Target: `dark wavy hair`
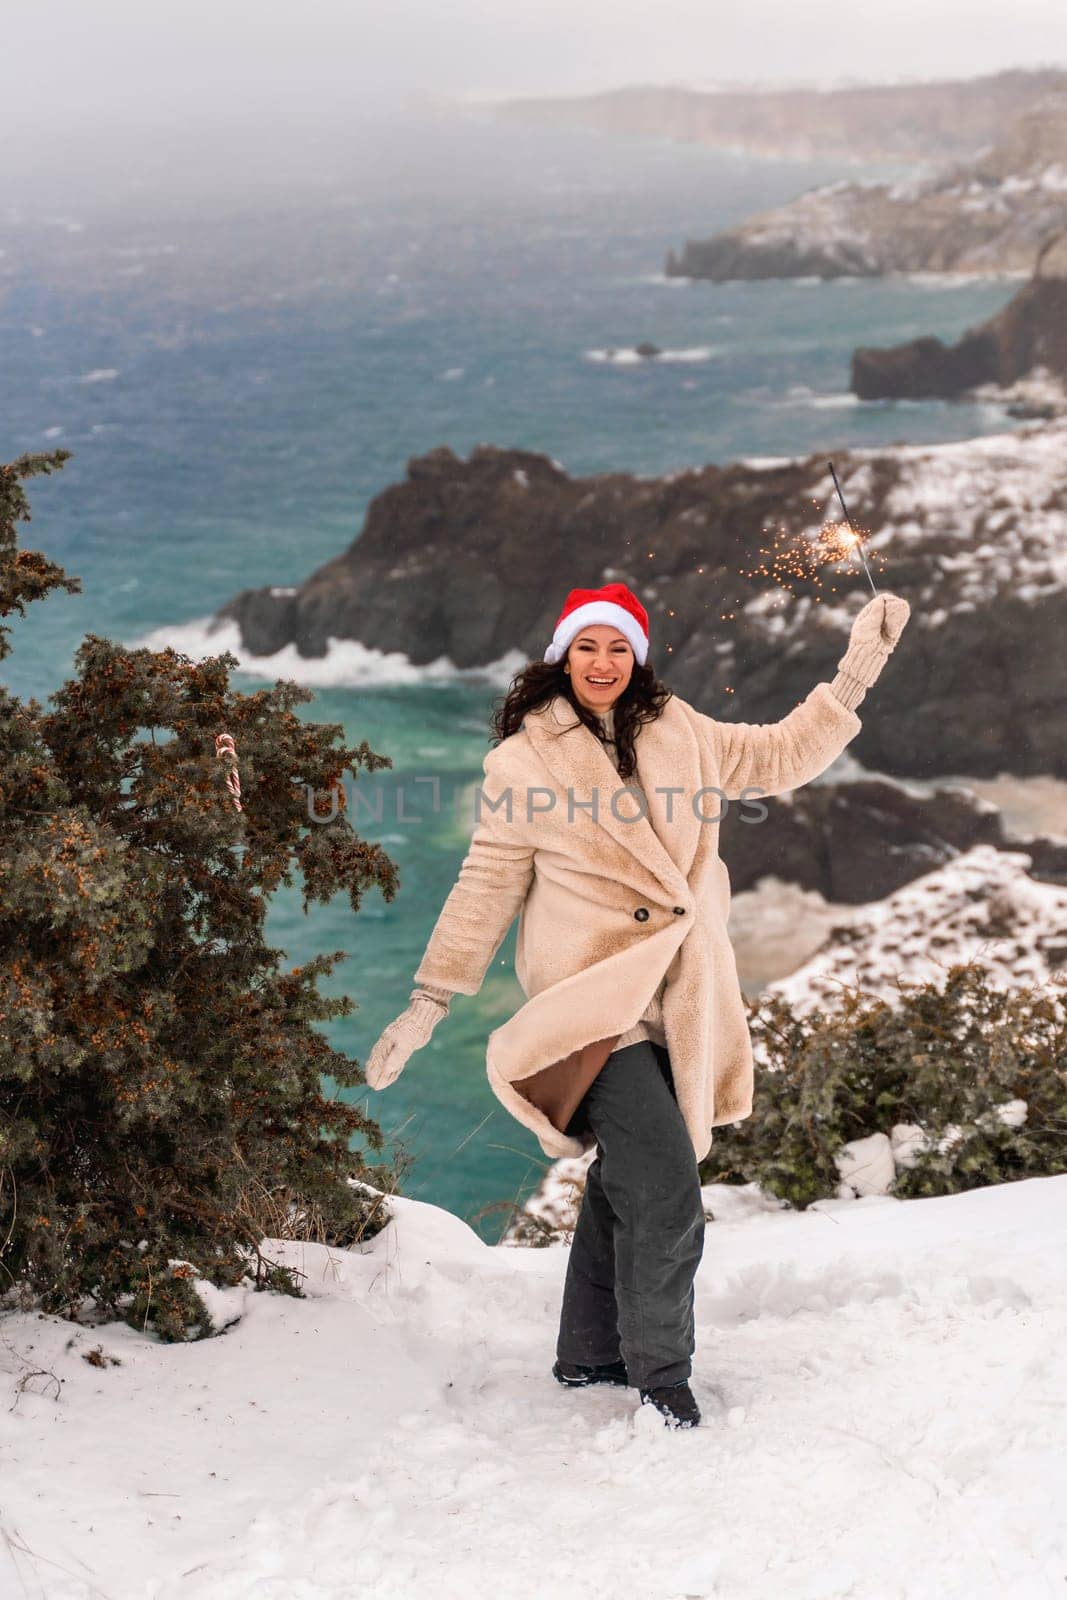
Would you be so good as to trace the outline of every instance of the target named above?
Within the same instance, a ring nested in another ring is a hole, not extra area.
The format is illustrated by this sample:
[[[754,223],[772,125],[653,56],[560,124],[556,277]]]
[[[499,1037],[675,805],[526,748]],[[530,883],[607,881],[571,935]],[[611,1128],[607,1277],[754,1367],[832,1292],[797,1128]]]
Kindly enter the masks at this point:
[[[559,693],[565,696],[582,722],[599,738],[603,734],[597,714],[582,705],[574,696],[571,676],[564,671],[567,656],[553,665],[542,660],[531,661],[514,676],[503,699],[495,707],[490,722],[497,743],[520,730],[525,714],[546,704]],[[617,742],[620,775],[629,779],[636,771],[634,741],[641,726],[658,718],[674,693],[657,676],[649,660],[642,666],[635,660],[629,682],[614,703],[614,735]]]

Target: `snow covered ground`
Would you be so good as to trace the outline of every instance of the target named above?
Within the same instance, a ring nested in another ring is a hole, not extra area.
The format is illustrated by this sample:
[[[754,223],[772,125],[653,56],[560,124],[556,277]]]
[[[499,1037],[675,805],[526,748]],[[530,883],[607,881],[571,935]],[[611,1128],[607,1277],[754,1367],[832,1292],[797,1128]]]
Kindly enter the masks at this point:
[[[52,1600],[331,1600],[369,1594],[377,1600],[571,1600],[675,1600],[712,1596],[740,1600],[973,1600],[1062,1596],[1067,1577],[1067,1178],[1057,1176],[926,1201],[834,1200],[795,1214],[749,1188],[708,1188],[711,1221],[697,1287],[698,1347],[694,1387],[705,1409],[705,1427],[673,1434],[627,1390],[564,1391],[549,1376],[566,1250],[489,1247],[448,1212],[399,1200],[395,1220],[360,1252],[280,1244],[307,1272],[305,1300],[235,1290],[214,1296],[220,1317],[236,1319],[221,1338],[164,1347],[117,1323],[88,1329],[23,1313],[0,1323],[5,1400],[0,1412],[0,1596]]]

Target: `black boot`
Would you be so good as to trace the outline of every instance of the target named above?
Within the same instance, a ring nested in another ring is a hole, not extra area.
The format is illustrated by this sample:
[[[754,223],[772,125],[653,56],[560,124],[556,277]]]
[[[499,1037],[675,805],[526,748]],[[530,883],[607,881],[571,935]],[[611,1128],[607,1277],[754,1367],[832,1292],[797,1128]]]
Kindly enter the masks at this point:
[[[552,1369],[553,1374],[561,1384],[567,1387],[582,1387],[600,1383],[608,1383],[626,1385],[628,1381],[625,1365],[621,1359],[613,1363],[589,1366],[565,1362],[557,1359]]]
[[[652,1404],[664,1417],[668,1427],[676,1429],[696,1427],[701,1421],[701,1412],[686,1380],[676,1384],[648,1389],[643,1388],[639,1391],[642,1404]]]

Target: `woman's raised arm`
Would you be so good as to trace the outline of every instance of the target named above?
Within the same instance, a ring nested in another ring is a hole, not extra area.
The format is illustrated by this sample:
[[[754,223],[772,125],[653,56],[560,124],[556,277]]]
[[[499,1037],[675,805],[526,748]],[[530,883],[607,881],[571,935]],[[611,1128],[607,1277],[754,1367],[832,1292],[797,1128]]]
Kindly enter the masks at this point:
[[[892,594],[875,596],[863,609],[852,624],[849,644],[832,682],[817,683],[800,704],[778,722],[759,724],[727,723],[708,717],[702,719],[719,760],[719,786],[728,799],[739,799],[744,791],[769,796],[797,788],[823,772],[863,726],[855,711],[867,689],[872,686],[897,642],[910,613],[908,602]]]

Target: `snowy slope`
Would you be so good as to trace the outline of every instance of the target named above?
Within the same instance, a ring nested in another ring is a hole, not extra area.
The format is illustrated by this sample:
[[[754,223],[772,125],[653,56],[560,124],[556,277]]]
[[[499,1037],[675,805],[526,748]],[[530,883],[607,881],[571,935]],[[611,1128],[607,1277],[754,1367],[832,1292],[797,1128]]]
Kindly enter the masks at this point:
[[[926,1201],[827,1201],[803,1214],[774,1210],[746,1191],[730,1190],[710,1227],[697,1287],[698,1354],[695,1380],[707,1426],[673,1435],[626,1390],[565,1392],[548,1377],[566,1251],[490,1248],[444,1211],[399,1201],[397,1219],[361,1253],[288,1245],[308,1274],[305,1301],[228,1290],[217,1302],[238,1320],[224,1337],[178,1348],[144,1340],[120,1323],[91,1330],[25,1314],[7,1318],[2,1349],[8,1401],[0,1410],[4,1490],[0,1505],[0,1593],[55,1600],[338,1600],[368,1593],[378,1600],[571,1600],[681,1600],[685,1597],[905,1600],[1060,1596],[1067,1570],[1067,1178],[1048,1178]],[[122,1365],[91,1366],[81,1357],[97,1345]]]
[[[800,1012],[837,1001],[842,985],[856,985],[891,1001],[896,977],[913,984],[942,979],[951,964],[978,960],[995,982],[1006,986],[1050,982],[1051,991],[1067,994],[1067,888],[1035,881],[1027,875],[1028,855],[981,844],[883,900],[849,911],[829,933],[824,947],[794,973],[768,987],[785,998]]]
[[[1067,426],[1059,424],[1025,430],[1017,441],[999,434],[930,448],[902,445],[891,452],[900,476],[885,500],[882,522],[867,543],[868,551],[891,553],[897,561],[921,551],[935,554],[939,573],[918,595],[920,602],[937,599],[940,590],[951,595],[954,609],[975,609],[1008,594],[1030,601],[1062,590],[1067,582],[1067,555],[1064,548],[1064,505],[1067,498]],[[919,610],[925,627],[939,620]],[[833,492],[829,476],[822,487]]]

